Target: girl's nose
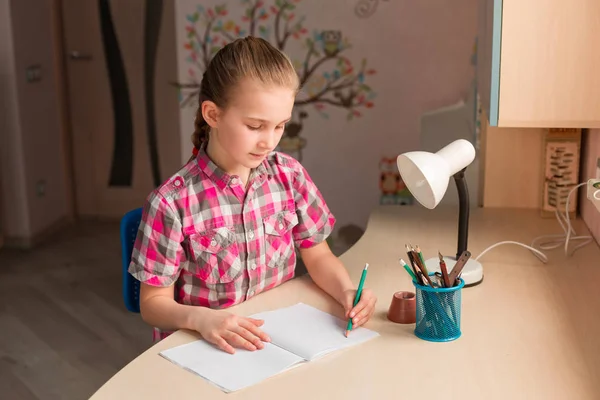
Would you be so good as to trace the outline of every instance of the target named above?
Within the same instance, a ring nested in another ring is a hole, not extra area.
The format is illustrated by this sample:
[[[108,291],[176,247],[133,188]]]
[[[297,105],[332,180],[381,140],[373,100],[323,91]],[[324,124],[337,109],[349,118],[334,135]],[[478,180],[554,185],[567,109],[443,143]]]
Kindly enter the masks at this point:
[[[276,134],[274,130],[270,131],[269,131],[263,136],[260,144],[266,149],[271,149],[275,146],[275,142]]]

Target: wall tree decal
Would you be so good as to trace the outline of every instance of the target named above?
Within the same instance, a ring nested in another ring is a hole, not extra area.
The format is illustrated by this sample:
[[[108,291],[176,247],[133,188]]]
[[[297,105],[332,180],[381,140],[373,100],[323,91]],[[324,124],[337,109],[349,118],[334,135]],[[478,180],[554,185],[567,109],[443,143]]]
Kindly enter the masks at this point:
[[[380,0],[359,0],[358,1],[355,6],[354,10],[357,17],[362,18],[368,18],[373,15],[376,11],[378,7]],[[381,0],[386,2],[390,0],[388,0]]]
[[[222,46],[238,38],[249,35],[262,37],[284,52],[290,40],[300,41],[305,51],[304,55],[299,59],[294,58],[294,54],[290,54],[302,85],[302,90],[295,102],[295,109],[301,109],[298,119],[288,124],[281,145],[283,151],[295,153],[300,160],[307,141],[300,137],[303,119],[308,117],[307,107],[311,106],[317,114],[324,118],[329,118],[329,111],[331,107],[346,110],[346,118],[350,120],[363,115],[362,109],[373,108],[376,94],[366,82],[368,76],[375,74],[376,70],[367,66],[367,60],[363,59],[357,67],[344,55],[351,46],[349,40],[339,30],[314,30],[311,34],[305,26],[306,16],[296,16],[296,5],[303,0],[273,0],[269,6],[264,0],[239,0],[245,9],[239,23],[228,17],[229,13],[226,3],[213,7],[197,6],[194,12],[186,16],[188,23],[185,28],[187,40],[183,45],[188,52],[186,60],[189,65],[187,82],[177,82],[172,84],[180,90],[180,107],[186,107],[198,97],[201,77],[210,60]]]

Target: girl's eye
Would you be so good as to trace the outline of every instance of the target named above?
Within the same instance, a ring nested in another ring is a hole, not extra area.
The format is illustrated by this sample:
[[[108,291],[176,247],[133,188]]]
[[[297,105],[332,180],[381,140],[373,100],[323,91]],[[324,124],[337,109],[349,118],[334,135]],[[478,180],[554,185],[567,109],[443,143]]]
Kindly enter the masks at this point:
[[[247,125],[247,127],[251,130],[259,130],[261,127],[260,126],[256,127],[255,126]]]
[[[281,126],[277,126],[276,129],[281,130],[282,130],[286,127],[283,125]]]

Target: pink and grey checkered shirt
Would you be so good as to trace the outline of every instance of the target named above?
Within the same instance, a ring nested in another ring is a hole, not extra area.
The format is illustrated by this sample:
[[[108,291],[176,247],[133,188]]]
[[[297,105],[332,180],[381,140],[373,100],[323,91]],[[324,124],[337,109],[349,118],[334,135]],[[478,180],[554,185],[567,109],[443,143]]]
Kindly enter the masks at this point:
[[[175,299],[178,303],[215,308],[227,308],[281,284],[294,276],[296,263],[295,248],[307,248],[325,240],[334,227],[335,219],[316,186],[298,160],[274,151],[250,174],[247,191],[238,177],[228,174],[211,161],[202,148],[196,157],[148,196],[133,251],[129,272],[137,279],[149,285],[164,287],[175,284]],[[155,339],[167,337],[171,332],[155,330]]]

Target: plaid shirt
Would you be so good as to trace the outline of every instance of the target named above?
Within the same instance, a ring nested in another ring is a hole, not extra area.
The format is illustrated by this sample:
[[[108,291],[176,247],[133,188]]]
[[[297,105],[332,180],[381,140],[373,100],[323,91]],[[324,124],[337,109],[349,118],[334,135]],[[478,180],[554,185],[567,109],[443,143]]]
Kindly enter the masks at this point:
[[[163,287],[175,284],[175,299],[178,303],[215,308],[225,308],[235,305],[291,279],[294,275],[296,263],[295,247],[308,248],[325,240],[332,230],[335,220],[319,191],[301,164],[291,157],[274,151],[250,174],[247,190],[237,176],[229,175],[210,160],[202,148],[196,158],[187,163],[182,169],[150,194],[145,204],[129,270],[135,278],[149,285]],[[164,338],[172,332],[155,330],[155,337]]]

